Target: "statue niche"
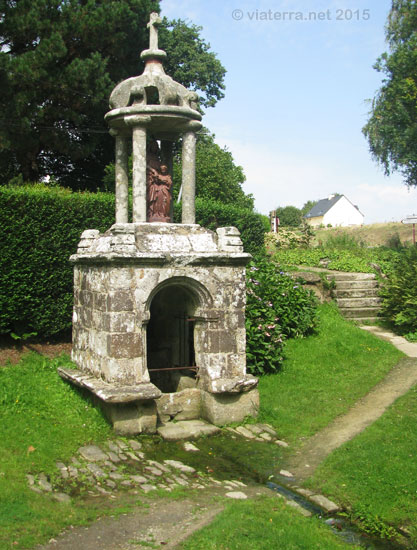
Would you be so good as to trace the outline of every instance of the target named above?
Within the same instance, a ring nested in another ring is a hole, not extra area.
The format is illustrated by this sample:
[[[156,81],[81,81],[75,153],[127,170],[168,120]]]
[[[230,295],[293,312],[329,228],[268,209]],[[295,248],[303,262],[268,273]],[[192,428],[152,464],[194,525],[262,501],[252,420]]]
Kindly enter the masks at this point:
[[[164,222],[168,223],[172,222],[171,215],[172,187],[172,179],[169,173],[166,165],[160,162],[159,147],[157,142],[154,140],[150,142],[147,153],[147,222]]]

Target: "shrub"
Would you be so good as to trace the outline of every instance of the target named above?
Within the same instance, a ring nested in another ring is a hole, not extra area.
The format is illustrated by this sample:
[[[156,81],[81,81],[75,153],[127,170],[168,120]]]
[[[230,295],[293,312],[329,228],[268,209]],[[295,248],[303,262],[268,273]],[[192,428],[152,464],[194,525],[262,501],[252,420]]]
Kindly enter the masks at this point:
[[[417,276],[417,249],[415,246],[408,249],[404,249],[398,256],[392,272],[382,288],[381,292],[382,302],[382,307],[381,311],[382,315],[402,333],[413,333],[417,331],[417,287],[415,283]]]
[[[28,187],[2,187],[0,191],[0,213],[2,221],[0,228],[0,240],[3,244],[0,260],[0,334],[12,332],[21,337],[26,333],[35,333],[39,337],[48,337],[70,329],[72,313],[72,267],[68,261],[71,254],[75,253],[81,232],[87,228],[95,228],[103,231],[113,223],[114,215],[114,196],[106,194],[73,193],[59,188],[47,188],[41,185],[35,185]]]
[[[247,301],[246,312],[247,352],[248,371],[253,374],[260,375],[278,370],[283,359],[283,349],[285,339],[293,337],[301,337],[313,331],[316,321],[317,300],[313,292],[303,289],[301,282],[297,281],[285,274],[272,262],[265,258],[259,258],[255,261],[250,263],[247,269]]]
[[[353,236],[348,234],[347,232],[341,231],[341,232],[330,234],[324,243],[324,248],[331,250],[356,250],[364,247],[364,243]]]

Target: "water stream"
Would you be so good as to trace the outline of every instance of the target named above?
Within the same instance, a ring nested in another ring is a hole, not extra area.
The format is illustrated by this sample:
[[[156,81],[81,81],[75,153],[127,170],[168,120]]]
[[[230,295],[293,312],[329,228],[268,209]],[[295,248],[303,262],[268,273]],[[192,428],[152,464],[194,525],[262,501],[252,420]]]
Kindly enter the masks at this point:
[[[345,542],[369,550],[404,550],[406,547],[394,541],[384,540],[367,535],[354,526],[348,519],[336,514],[330,517],[317,505],[298,493],[293,488],[297,481],[292,478],[286,478],[278,474],[283,464],[282,450],[279,446],[259,444],[243,439],[232,439],[223,433],[206,439],[200,439],[198,445],[200,453],[187,453],[180,444],[150,439],[148,444],[152,447],[154,460],[162,460],[174,456],[201,471],[207,471],[220,480],[240,479],[246,483],[256,483],[263,484],[289,501],[293,501],[329,526],[336,535]]]
[[[328,518],[321,508],[293,490],[286,485],[284,480],[278,484],[271,481],[267,481],[267,486],[275,492],[281,495],[286,499],[295,502],[300,506],[312,514],[320,519],[330,527],[334,533],[346,543],[359,546],[367,550],[404,550],[406,547],[396,542],[371,537],[360,531],[348,520],[335,514]],[[276,478],[282,476],[274,476]]]

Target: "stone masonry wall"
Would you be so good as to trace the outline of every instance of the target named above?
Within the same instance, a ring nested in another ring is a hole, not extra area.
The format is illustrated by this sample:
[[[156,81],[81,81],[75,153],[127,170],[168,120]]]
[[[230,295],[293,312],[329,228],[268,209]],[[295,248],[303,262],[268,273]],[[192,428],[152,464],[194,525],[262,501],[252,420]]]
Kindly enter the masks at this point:
[[[196,311],[195,342],[196,363],[200,368],[200,383],[202,388],[213,391],[213,380],[243,378],[246,373],[244,313],[245,299],[245,270],[244,266],[178,265],[174,260],[163,265],[94,265],[94,261],[76,264],[74,271],[73,359],[81,370],[110,383],[132,385],[149,382],[146,360],[146,325],[149,320],[149,308],[153,297],[163,285],[179,285],[189,289],[194,295],[199,305]]]

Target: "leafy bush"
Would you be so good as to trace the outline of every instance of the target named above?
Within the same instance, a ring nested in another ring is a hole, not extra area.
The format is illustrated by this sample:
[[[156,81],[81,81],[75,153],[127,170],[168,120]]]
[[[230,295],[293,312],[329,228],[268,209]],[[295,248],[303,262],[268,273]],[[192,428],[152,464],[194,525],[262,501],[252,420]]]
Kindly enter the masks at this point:
[[[342,250],[356,250],[365,247],[364,243],[353,236],[345,232],[341,232],[337,233],[334,233],[328,236],[327,240],[323,243],[324,248],[332,250],[335,249]]]
[[[413,333],[417,331],[417,287],[415,283],[417,276],[417,249],[415,246],[408,249],[404,249],[398,256],[392,271],[381,290],[382,304],[381,314],[391,323],[402,333]]]
[[[317,300],[313,292],[304,289],[301,283],[286,275],[272,262],[265,258],[260,258],[250,263],[247,269],[247,301],[246,312],[247,352],[248,371],[254,374],[261,375],[278,370],[283,359],[283,350],[285,338],[301,337],[314,330],[316,319]]]

